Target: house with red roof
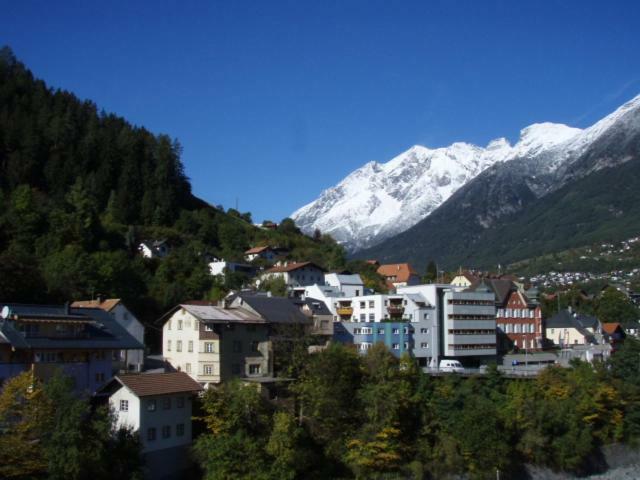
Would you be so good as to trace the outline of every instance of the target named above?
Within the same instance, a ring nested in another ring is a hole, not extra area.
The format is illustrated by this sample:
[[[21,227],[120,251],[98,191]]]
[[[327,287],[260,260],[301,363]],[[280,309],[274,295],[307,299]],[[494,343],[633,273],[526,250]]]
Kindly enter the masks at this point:
[[[420,284],[420,277],[411,265],[407,263],[400,263],[398,264],[388,264],[380,265],[377,270],[377,273],[384,277],[388,287],[391,289],[395,289],[397,287],[417,285]]]

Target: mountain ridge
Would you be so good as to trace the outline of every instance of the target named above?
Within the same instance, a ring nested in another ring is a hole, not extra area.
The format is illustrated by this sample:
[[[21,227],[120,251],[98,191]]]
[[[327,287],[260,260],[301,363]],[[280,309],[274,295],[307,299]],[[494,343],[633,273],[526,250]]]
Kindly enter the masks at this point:
[[[556,157],[550,159],[540,155],[530,158],[522,157],[488,168],[461,188],[429,216],[408,230],[374,247],[357,253],[356,257],[374,257],[384,261],[409,260],[421,265],[434,258],[444,265],[453,267],[470,262],[477,266],[494,266],[499,262],[513,261],[562,247],[574,246],[575,242],[605,239],[605,229],[614,241],[622,234],[634,233],[628,226],[638,225],[635,211],[640,210],[640,203],[636,202],[634,193],[640,185],[640,178],[636,172],[640,166],[640,95],[623,105],[610,115],[545,154]],[[554,167],[543,171],[544,165]]]
[[[410,227],[427,216],[448,199],[455,191],[489,167],[516,157],[546,150],[561,142],[578,134],[581,130],[563,125],[546,122],[531,125],[522,130],[519,141],[513,146],[504,138],[496,138],[483,147],[464,142],[455,142],[448,146],[432,149],[417,144],[383,164],[372,161],[353,171],[335,186],[323,191],[318,199],[293,212],[292,217],[303,231],[310,233],[316,229],[330,234],[349,249],[356,250],[373,245]]]

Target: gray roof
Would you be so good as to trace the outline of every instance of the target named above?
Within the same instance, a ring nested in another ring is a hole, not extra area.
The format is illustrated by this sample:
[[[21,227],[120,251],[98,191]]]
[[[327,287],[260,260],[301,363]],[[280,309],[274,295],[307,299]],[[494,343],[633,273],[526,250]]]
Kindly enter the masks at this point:
[[[334,279],[341,284],[346,285],[363,285],[363,281],[359,274],[350,274],[330,273],[326,273],[325,276],[325,282],[328,276],[330,279]]]
[[[594,329],[597,328],[599,323],[596,317],[570,312],[567,310],[562,310],[546,320],[546,328],[590,328]]]
[[[501,306],[505,304],[511,291],[516,289],[515,285],[510,280],[496,279],[484,278],[473,284],[468,290],[478,291],[476,289],[480,287],[484,284],[484,286],[489,288],[495,295],[497,305]]]
[[[46,348],[59,349],[112,349],[116,350],[143,349],[144,345],[139,342],[107,312],[99,308],[72,308],[65,306],[10,304],[5,307],[8,307],[10,314],[8,318],[0,319],[0,335],[16,349],[42,349]],[[78,338],[26,337],[15,328],[14,321],[22,318],[34,321],[54,321],[76,322],[85,324],[85,336]]]
[[[580,332],[590,343],[595,343],[594,334],[586,329],[591,328],[595,331],[599,324],[599,322],[596,317],[569,312],[568,310],[563,310],[546,320],[546,328],[574,328]]]
[[[182,304],[173,309],[170,313],[172,313],[178,308],[182,308],[200,320],[206,323],[266,323],[264,319],[257,316],[246,310],[238,308],[225,308],[212,305],[204,305]]]
[[[271,297],[259,295],[250,295],[240,294],[241,299],[246,303],[269,323],[280,324],[309,324],[313,321],[303,314],[299,307],[290,299],[282,297]]]
[[[296,301],[299,305],[306,304],[311,310],[314,314],[321,315],[333,315],[329,309],[326,305],[324,301],[309,297],[308,297],[303,300]]]

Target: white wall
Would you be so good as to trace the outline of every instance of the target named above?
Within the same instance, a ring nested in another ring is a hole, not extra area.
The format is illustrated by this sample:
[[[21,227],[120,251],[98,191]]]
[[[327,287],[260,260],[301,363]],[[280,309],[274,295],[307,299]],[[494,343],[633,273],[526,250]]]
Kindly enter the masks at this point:
[[[143,397],[140,400],[140,435],[144,448],[144,452],[153,451],[190,444],[192,440],[192,427],[191,423],[192,407],[192,396],[188,393]],[[156,428],[156,437],[154,441],[149,441],[147,436],[149,428]],[[163,438],[162,431],[163,426],[170,426],[170,436],[167,438]],[[180,436],[177,435],[177,424],[184,424],[184,435]],[[156,407],[155,411],[148,411],[148,405],[151,400],[155,400]],[[170,409],[165,409],[163,403],[165,398],[170,400]],[[178,407],[178,397],[183,399],[183,407]]]
[[[220,348],[218,339],[200,339],[199,329],[200,325],[199,320],[184,309],[179,309],[163,324],[163,357],[177,370],[188,373],[195,380],[202,383],[212,382],[216,383],[220,381]],[[212,375],[204,375],[204,365],[212,365]],[[205,343],[213,343],[213,353],[206,353]],[[182,342],[182,352],[177,351],[178,341]],[[189,353],[189,342],[193,342],[193,351]],[[182,320],[182,329],[178,328]],[[169,341],[172,343],[169,351]]]
[[[109,397],[109,402],[111,410],[115,413],[116,419],[116,428],[131,428],[134,430],[139,430],[140,426],[140,402],[138,397],[125,387],[122,387]],[[120,400],[128,400],[128,411],[120,411]]]
[[[144,345],[144,326],[133,313],[128,310],[124,304],[119,303],[111,310],[110,314],[113,316],[117,323],[124,327],[134,338]],[[144,350],[129,350],[126,354],[128,370],[140,371],[144,363]]]

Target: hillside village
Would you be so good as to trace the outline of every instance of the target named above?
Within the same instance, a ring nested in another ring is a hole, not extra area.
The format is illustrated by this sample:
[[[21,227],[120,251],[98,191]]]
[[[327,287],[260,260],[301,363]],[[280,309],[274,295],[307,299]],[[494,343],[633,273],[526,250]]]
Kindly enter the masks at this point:
[[[73,379],[74,390],[91,394],[98,403],[108,403],[116,416],[116,424],[139,432],[144,457],[151,469],[147,473],[152,479],[180,473],[189,466],[194,397],[235,379],[257,387],[267,398],[275,398],[291,374],[292,352],[301,347],[316,355],[332,344],[342,344],[363,355],[380,343],[397,358],[411,358],[427,375],[483,375],[493,363],[504,375],[531,377],[549,365],[568,366],[573,359],[602,363],[615,353],[627,335],[638,335],[637,323],[622,325],[566,308],[545,319],[541,302],[551,297],[537,290],[538,277],[525,284],[517,277],[465,271],[450,274],[449,283],[426,283],[409,263],[381,265],[374,260],[366,262],[381,278],[387,290],[382,292],[368,288],[359,274],[346,271],[329,272],[314,262],[285,260],[288,250],[259,244],[245,251],[244,263],[213,259],[209,264],[210,274],[217,277],[241,273],[245,287],[226,294],[220,301],[192,300],[175,305],[154,323],[161,332],[160,350],[152,351],[145,343],[145,327],[120,299],[79,299],[61,306],[18,304],[3,304],[0,322],[0,376],[4,382],[26,371],[46,382],[58,369]],[[148,260],[163,259],[171,249],[164,240],[140,244],[139,255]]]
[[[640,236],[618,243],[608,242],[532,259],[493,272],[461,268],[444,272],[434,264],[391,263],[348,258],[342,245],[320,229],[304,234],[291,218],[254,223],[250,213],[211,205],[194,195],[180,159],[181,146],[166,135],[155,135],[63,90],[53,90],[22,65],[8,48],[1,48],[0,63],[0,478],[75,480],[202,478],[220,479],[425,478],[530,478],[521,471],[527,464],[581,475],[601,468],[602,448],[640,440],[640,351],[638,319]],[[466,235],[446,234],[450,216],[432,231],[445,231],[440,241],[470,244]]]

